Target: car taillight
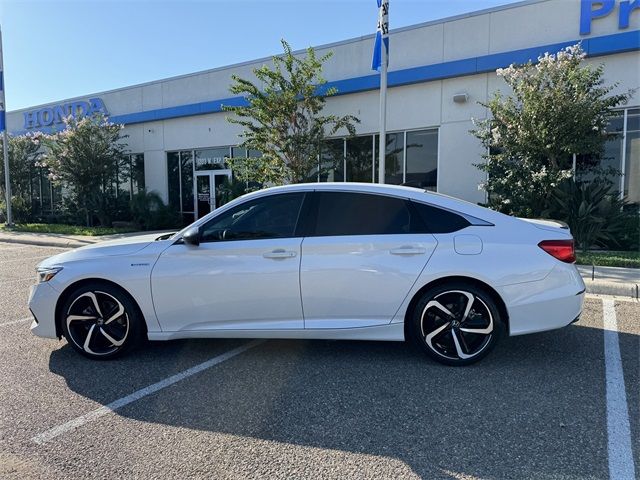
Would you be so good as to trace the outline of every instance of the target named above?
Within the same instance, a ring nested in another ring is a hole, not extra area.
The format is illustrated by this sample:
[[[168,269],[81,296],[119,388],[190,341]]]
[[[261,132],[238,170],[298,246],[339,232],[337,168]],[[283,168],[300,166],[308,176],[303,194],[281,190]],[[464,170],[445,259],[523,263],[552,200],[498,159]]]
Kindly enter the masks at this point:
[[[576,259],[574,244],[574,240],[546,240],[539,243],[538,246],[546,252],[561,261],[568,263],[574,263]]]

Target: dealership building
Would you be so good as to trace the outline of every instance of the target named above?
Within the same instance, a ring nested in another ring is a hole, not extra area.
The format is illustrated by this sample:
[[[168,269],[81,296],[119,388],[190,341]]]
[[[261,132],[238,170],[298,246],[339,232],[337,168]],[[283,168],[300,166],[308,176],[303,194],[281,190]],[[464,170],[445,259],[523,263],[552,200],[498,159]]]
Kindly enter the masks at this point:
[[[620,134],[608,144],[606,162],[624,173],[618,180],[620,189],[631,202],[640,202],[640,1],[537,0],[518,3],[391,30],[387,106],[387,183],[411,183],[474,202],[484,202],[485,194],[479,187],[485,175],[473,165],[482,162],[483,147],[471,133],[474,119],[486,119],[487,111],[482,105],[495,90],[508,91],[505,82],[496,76],[495,69],[533,60],[546,52],[554,53],[581,40],[589,64],[604,64],[607,84],[617,84],[614,93],[638,88],[629,104],[619,109],[610,129]],[[244,100],[229,93],[232,74],[254,80],[253,69],[271,61],[266,58],[60,101],[7,113],[8,130],[14,134],[60,128],[63,116],[105,112],[113,122],[124,124],[133,172],[128,191],[144,188],[157,193],[183,214],[186,222],[216,207],[216,188],[232,173],[224,159],[248,154],[239,145],[240,126],[228,122],[222,105],[238,105]],[[333,138],[333,151],[343,151],[336,168],[319,176],[320,181],[376,181],[376,133],[379,127],[379,75],[371,69],[374,35],[370,35],[315,47],[319,55],[333,50],[334,56],[325,64],[323,75],[338,93],[326,101],[325,114],[352,114],[360,119],[356,138]],[[33,193],[45,211],[54,207],[54,193],[43,175]]]

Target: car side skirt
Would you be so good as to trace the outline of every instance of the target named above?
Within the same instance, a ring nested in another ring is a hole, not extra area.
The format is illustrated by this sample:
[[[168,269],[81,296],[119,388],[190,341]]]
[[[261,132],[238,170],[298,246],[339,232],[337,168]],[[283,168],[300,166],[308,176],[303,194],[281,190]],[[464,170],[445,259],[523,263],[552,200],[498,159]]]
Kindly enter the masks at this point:
[[[404,324],[399,323],[380,326],[337,329],[273,330],[233,330],[227,329],[213,330],[190,330],[171,332],[148,332],[149,341],[197,338],[255,338],[278,339],[307,339],[330,340],[356,340],[379,341],[404,341]]]

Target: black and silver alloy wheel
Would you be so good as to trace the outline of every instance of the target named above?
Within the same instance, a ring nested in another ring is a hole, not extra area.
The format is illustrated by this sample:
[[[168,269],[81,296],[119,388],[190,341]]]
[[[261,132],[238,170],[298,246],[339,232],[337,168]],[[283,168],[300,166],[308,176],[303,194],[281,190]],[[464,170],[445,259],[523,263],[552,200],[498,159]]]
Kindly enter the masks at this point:
[[[82,288],[71,295],[64,306],[61,322],[64,334],[68,341],[74,348],[90,358],[112,358],[118,355],[139,337],[139,321],[137,311],[129,298],[117,289],[108,285],[95,285]]]
[[[451,285],[427,292],[419,303],[414,316],[414,331],[419,337],[421,345],[432,358],[449,365],[463,365],[473,363],[486,355],[493,346],[499,333],[500,315],[491,297],[481,290],[471,286],[458,286]]]

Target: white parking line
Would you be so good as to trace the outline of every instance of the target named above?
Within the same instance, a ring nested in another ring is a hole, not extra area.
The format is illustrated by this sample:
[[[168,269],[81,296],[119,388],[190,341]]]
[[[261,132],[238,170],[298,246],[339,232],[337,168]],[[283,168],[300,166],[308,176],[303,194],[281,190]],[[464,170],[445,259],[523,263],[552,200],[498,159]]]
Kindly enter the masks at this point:
[[[41,259],[50,257],[52,255],[39,255],[41,256],[26,257],[7,260],[2,260],[2,263],[5,264],[11,262],[15,262],[28,260]]]
[[[4,248],[0,248],[0,252],[4,252],[10,250],[21,250],[33,247],[30,245],[13,246],[17,244],[10,242],[0,242],[0,247],[6,247]]]
[[[631,443],[630,423],[619,343],[618,339],[617,322],[613,299],[603,299],[604,333],[604,345],[606,376],[606,394],[607,418],[609,479],[615,480],[632,480],[636,478]]]
[[[28,280],[35,281],[35,269],[34,271],[34,275],[30,277],[18,279],[16,279],[0,280],[0,285],[5,284],[19,282],[27,281]]]
[[[27,317],[17,320],[10,321],[2,323],[0,323],[0,327],[17,324],[25,322],[29,320],[32,320],[32,317]]]
[[[39,444],[43,444],[65,433],[76,429],[82,426],[129,404],[165,388],[223,362],[261,344],[266,340],[255,340],[217,356],[197,365],[137,391],[90,412],[35,436],[31,440]]]

